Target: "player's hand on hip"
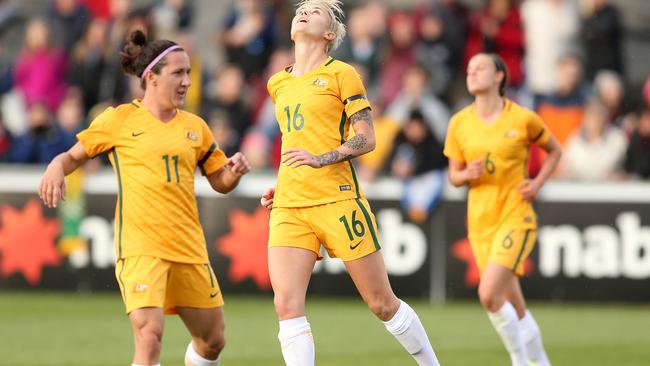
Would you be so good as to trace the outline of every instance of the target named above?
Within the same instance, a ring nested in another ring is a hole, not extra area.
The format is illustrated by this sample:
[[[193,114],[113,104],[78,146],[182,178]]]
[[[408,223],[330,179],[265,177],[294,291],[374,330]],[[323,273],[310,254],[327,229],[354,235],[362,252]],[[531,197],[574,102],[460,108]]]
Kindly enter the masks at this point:
[[[524,200],[531,202],[535,199],[537,194],[539,190],[539,186],[537,185],[536,181],[530,179],[526,179],[520,183],[520,192]]]
[[[294,168],[304,165],[309,166],[313,168],[321,168],[321,165],[318,161],[315,156],[303,149],[289,149],[282,152],[283,159],[282,162],[283,163]]]
[[[471,162],[466,166],[465,170],[466,180],[468,181],[472,181],[478,179],[482,176],[483,172],[483,160],[476,160]]]
[[[48,166],[40,181],[38,192],[39,196],[46,206],[50,208],[55,208],[60,200],[65,200],[65,181],[62,169],[58,169]]]
[[[228,159],[228,166],[233,174],[240,177],[247,173],[251,170],[251,166],[247,159],[241,152],[238,152]]]
[[[268,209],[272,209],[275,191],[275,187],[271,187],[266,190],[263,194],[260,200],[260,204],[264,207]]]

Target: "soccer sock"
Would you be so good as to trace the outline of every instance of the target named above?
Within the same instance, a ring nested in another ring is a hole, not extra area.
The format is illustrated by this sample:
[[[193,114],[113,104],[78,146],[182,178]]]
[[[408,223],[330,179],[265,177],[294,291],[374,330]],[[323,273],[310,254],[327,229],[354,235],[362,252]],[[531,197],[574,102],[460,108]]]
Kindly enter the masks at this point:
[[[305,316],[284,320],[279,321],[280,330],[278,336],[281,346],[283,356],[286,366],[313,366],[315,361],[315,350],[313,338],[310,326]]]
[[[218,366],[220,362],[220,358],[218,357],[214,360],[209,360],[205,358],[198,354],[195,349],[191,340],[186,351],[185,357],[185,361],[186,365],[199,366]]]
[[[502,307],[496,312],[492,313],[488,312],[489,318],[493,325],[493,326],[501,338],[510,356],[513,366],[528,366],[528,358],[522,335],[519,329],[518,319],[516,311],[512,304],[506,301]]]
[[[544,349],[540,330],[535,320],[530,312],[527,309],[525,315],[519,322],[520,331],[530,360],[534,362],[536,366],[552,366]]]
[[[160,366],[160,363],[153,365],[144,365],[132,363],[132,365],[130,366]]]
[[[430,343],[425,330],[419,318],[413,309],[406,303],[400,300],[400,305],[393,318],[383,323],[386,328],[414,358],[419,365],[434,366],[438,366],[439,363]]]

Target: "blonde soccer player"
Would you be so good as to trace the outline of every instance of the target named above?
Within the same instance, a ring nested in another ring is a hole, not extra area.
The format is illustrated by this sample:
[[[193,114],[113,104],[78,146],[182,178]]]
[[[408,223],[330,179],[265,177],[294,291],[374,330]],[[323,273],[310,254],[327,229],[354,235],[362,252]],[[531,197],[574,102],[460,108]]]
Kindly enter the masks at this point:
[[[140,78],[144,99],[107,109],[94,120],[87,129],[76,135],[79,141],[68,151],[58,156],[50,163],[41,180],[39,194],[48,207],[55,207],[65,194],[64,178],[90,157],[107,152],[117,178],[118,192],[115,219],[116,276],[134,335],[135,349],[133,365],[158,365],[163,332],[164,314],[178,314],[188,329],[192,339],[187,348],[184,363],[189,366],[218,365],[220,353],[224,345],[223,298],[208,258],[205,240],[199,221],[194,189],[194,178],[197,166],[215,191],[223,193],[231,191],[251,166],[240,152],[228,159],[217,147],[210,130],[202,119],[181,109],[190,84],[190,62],[188,54],[178,45],[168,40],[147,41],[142,32],[136,31],[131,34],[122,54],[123,70]]]
[[[282,134],[282,159],[276,187],[266,191],[261,200],[263,206],[271,209],[268,261],[276,312],[279,319],[279,339],[286,366],[306,366],[314,364],[315,352],[311,329],[305,314],[305,296],[315,261],[320,258],[321,242],[330,257],[341,258],[362,297],[372,311],[420,365],[439,365],[419,317],[409,305],[397,298],[391,288],[381,253],[375,218],[359,184],[350,159],[374,150],[375,140],[370,107],[360,77],[351,66],[327,55],[341,43],[345,33],[340,0],[307,0],[299,3],[291,27],[291,37],[295,45],[295,63],[271,77],[268,83],[268,90],[275,104],[275,110]],[[357,134],[346,141],[350,127]]]
[[[449,180],[455,186],[469,186],[468,201],[468,237],[481,274],[478,294],[481,303],[487,311],[492,324],[501,338],[510,355],[512,365],[527,366],[531,360],[538,366],[551,365],[543,347],[539,327],[527,309],[518,278],[523,275],[523,263],[535,245],[537,233],[537,220],[532,204],[538,192],[557,165],[561,155],[561,147],[536,114],[504,97],[507,87],[508,73],[503,61],[498,55],[481,53],[471,58],[467,70],[467,88],[475,98],[473,103],[453,116],[449,126],[444,152],[449,159]],[[533,180],[528,177],[527,160],[531,144],[536,144],[548,153],[540,172]]]

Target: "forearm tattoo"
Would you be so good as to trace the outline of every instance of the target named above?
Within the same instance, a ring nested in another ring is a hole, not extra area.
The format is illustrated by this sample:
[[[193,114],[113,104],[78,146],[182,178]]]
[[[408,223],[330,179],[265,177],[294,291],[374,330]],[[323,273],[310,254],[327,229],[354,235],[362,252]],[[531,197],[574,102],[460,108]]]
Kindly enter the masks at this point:
[[[348,154],[342,154],[337,149],[317,156],[316,159],[322,167],[323,166],[349,160],[365,152],[368,141],[367,137],[359,134],[344,142],[342,146],[346,147],[353,152]],[[368,124],[372,129],[372,117],[369,108],[366,108],[350,116],[350,120],[352,125],[359,122]]]

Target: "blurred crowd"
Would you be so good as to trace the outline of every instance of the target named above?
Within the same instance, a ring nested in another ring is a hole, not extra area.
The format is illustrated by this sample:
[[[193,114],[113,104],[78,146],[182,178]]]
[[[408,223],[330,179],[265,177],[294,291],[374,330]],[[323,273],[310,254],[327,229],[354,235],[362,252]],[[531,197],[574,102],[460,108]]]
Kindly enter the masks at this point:
[[[464,72],[468,59],[477,52],[494,52],[502,56],[510,70],[509,98],[537,111],[564,148],[564,157],[555,178],[594,181],[650,178],[650,78],[637,86],[626,79],[623,56],[624,25],[619,10],[607,0],[482,0],[480,7],[469,7],[462,0],[424,0],[409,8],[391,8],[383,1],[358,1],[346,5],[348,35],[333,57],[351,63],[363,77],[373,109],[377,142],[377,150],[356,160],[358,176],[367,181],[387,174],[405,181],[404,205],[411,206],[414,219],[434,208],[445,184],[446,161],[442,149],[450,115],[471,102],[465,90]],[[187,98],[186,109],[206,119],[221,149],[229,155],[241,149],[256,168],[276,169],[279,162],[279,131],[271,99],[265,94],[268,77],[293,62],[289,32],[294,3],[280,0],[234,0],[223,15],[214,19],[208,44],[197,44],[197,6],[194,0],[156,0],[134,3],[129,0],[49,0],[40,14],[20,14],[9,1],[0,0],[0,162],[44,164],[76,142],[74,135],[109,105],[116,105],[142,96],[138,81],[121,73],[119,58],[127,33],[140,28],[152,38],[167,38],[180,43],[192,58],[192,86]],[[223,60],[215,68],[202,61],[198,47],[213,49]],[[536,175],[544,152],[533,148],[530,159],[530,175]]]

